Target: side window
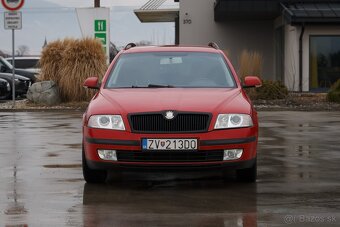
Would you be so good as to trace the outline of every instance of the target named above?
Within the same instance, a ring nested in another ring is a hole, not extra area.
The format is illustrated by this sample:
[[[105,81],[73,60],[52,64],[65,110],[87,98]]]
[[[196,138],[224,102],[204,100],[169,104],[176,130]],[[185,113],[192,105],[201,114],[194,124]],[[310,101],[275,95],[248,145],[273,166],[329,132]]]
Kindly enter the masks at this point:
[[[17,68],[21,68],[25,69],[26,68],[30,68],[29,64],[26,63],[31,60],[17,59],[19,60],[15,60],[15,64]]]
[[[24,68],[22,62],[23,64],[23,61],[18,59],[16,59],[15,62],[15,67],[18,68]],[[13,65],[12,62],[11,64]]]
[[[18,68],[26,69],[29,68],[39,68],[38,63],[38,59],[16,59],[15,62],[15,67]],[[7,61],[12,64],[12,60],[10,59],[7,60]]]
[[[26,60],[22,60],[22,66],[26,68],[37,68],[37,60],[33,59],[28,59]]]
[[[6,71],[6,67],[0,60],[0,72],[5,72]]]
[[[29,61],[31,60],[18,60],[18,62],[17,67],[20,68],[30,68],[30,66]]]

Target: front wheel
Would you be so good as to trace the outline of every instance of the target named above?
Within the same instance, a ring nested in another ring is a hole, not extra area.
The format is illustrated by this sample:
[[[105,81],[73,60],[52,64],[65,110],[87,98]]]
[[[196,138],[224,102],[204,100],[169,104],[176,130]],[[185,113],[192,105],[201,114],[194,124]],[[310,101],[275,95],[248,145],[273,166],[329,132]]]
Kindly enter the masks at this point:
[[[82,150],[82,163],[83,175],[86,182],[91,184],[96,184],[105,183],[107,176],[107,171],[103,170],[96,170],[92,169],[87,165],[84,148]]]
[[[12,99],[12,85],[10,80],[6,81],[8,82],[10,87],[9,86],[9,90],[5,89],[5,88],[1,90],[0,91],[0,100],[8,100]]]
[[[247,182],[252,183],[250,182],[255,182],[257,177],[257,162],[255,159],[255,162],[251,168],[237,170],[236,172],[236,176],[238,180],[243,182]]]

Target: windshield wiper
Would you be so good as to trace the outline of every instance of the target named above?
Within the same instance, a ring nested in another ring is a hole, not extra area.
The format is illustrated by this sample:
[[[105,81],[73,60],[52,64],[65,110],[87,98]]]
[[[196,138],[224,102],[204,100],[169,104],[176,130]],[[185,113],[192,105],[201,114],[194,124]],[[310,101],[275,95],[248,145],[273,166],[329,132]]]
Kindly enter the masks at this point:
[[[132,85],[131,88],[173,88],[175,87],[171,85],[167,85],[151,84],[146,85],[148,86],[144,86]]]
[[[174,86],[172,85],[162,85],[154,84],[150,84],[149,83],[148,88],[174,88]]]

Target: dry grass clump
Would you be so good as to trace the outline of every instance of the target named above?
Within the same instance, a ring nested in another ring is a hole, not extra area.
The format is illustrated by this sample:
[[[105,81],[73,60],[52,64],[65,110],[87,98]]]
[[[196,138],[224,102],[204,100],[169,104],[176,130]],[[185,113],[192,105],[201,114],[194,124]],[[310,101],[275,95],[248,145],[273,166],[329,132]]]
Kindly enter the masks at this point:
[[[262,87],[258,88],[248,89],[246,91],[250,98],[254,100],[260,99],[264,100],[285,99],[288,95],[288,90],[285,85],[278,81],[262,80]],[[239,70],[238,74],[243,81],[246,76],[257,76],[261,79],[262,73],[263,61],[263,57],[259,52],[253,51],[243,50],[240,56],[239,61]]]
[[[63,66],[60,70],[61,75],[60,84],[59,82],[60,92],[63,100],[68,101],[81,101],[88,100],[94,95],[93,91],[88,90],[83,88],[83,83],[86,78],[93,76],[99,76],[101,81],[101,78],[104,74],[107,68],[106,61],[106,57],[101,44],[100,41],[93,39],[87,38],[80,40],[75,40],[73,44],[68,46],[68,48],[64,51],[63,58],[61,62]]]
[[[243,50],[240,56],[239,61],[239,66],[240,66],[238,74],[242,80],[244,77],[249,75],[261,77],[262,71],[263,62],[263,58],[261,54],[255,51],[253,52],[251,52],[247,50]]]
[[[63,40],[58,40],[51,42],[43,49],[40,61],[39,63],[41,67],[41,73],[39,78],[42,82],[43,81],[51,80],[58,84],[61,76],[60,77],[59,71],[61,67],[61,62],[63,58],[63,54],[64,52],[70,44],[74,42],[74,39],[65,39]]]
[[[100,80],[107,68],[106,61],[106,57],[102,47],[101,42],[95,39],[85,38],[87,39],[69,39],[59,40],[49,43],[43,50],[40,62],[41,66],[41,80],[52,80],[58,85],[61,98],[63,102],[78,101],[88,101],[95,93],[84,88],[83,89],[83,84],[86,78],[93,76],[98,76]]]

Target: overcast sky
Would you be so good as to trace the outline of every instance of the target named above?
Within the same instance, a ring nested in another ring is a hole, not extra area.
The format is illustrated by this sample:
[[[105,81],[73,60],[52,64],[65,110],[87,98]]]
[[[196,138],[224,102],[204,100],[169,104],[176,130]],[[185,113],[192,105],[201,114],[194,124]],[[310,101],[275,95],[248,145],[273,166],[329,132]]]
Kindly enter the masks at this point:
[[[41,48],[46,37],[48,41],[69,37],[80,38],[81,34],[75,11],[75,8],[88,7],[92,7],[94,0],[26,0],[23,8],[21,9],[23,17],[23,29],[15,32],[16,39],[16,47],[20,45],[28,45],[31,54],[35,55],[40,54]],[[111,41],[118,46],[123,46],[130,42],[137,42],[143,40],[147,40],[153,42],[153,44],[173,44],[175,28],[173,23],[141,23],[132,11],[139,8],[149,0],[101,0],[101,6],[110,7],[110,23]],[[4,30],[4,8],[0,3],[0,50],[11,53],[11,30]],[[168,7],[174,7],[173,0],[169,0],[164,4]]]

